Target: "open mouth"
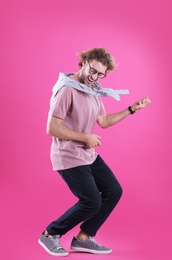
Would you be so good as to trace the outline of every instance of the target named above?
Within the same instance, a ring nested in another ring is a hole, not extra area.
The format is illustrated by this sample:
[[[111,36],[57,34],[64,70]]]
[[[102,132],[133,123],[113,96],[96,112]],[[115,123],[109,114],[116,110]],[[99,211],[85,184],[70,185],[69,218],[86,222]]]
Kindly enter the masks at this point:
[[[91,84],[95,81],[93,80],[92,80],[89,76],[88,78],[88,82]]]

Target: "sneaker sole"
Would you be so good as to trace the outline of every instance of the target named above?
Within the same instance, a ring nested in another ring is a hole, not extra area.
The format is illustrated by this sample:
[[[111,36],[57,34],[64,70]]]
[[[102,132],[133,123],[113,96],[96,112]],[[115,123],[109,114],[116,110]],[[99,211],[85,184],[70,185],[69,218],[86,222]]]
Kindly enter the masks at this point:
[[[68,252],[64,253],[55,253],[50,251],[40,240],[39,238],[38,242],[46,251],[48,253],[51,255],[56,256],[67,256],[70,254]]]
[[[112,249],[106,251],[102,251],[94,250],[86,248],[78,247],[71,246],[70,248],[73,250],[81,252],[85,252],[95,254],[108,254],[112,253]]]

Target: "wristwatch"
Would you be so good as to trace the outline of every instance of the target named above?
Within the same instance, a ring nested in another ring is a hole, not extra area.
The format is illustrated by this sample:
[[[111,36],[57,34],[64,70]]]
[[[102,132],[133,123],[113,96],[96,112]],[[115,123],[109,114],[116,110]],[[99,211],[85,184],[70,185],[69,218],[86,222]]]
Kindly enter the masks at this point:
[[[133,114],[137,111],[132,110],[132,107],[130,106],[129,105],[128,109],[130,113],[131,114]]]

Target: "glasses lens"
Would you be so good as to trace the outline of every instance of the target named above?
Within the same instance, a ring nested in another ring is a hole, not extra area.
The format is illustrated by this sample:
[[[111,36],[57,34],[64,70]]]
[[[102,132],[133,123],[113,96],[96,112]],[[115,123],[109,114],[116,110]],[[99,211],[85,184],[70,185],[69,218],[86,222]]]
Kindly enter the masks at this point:
[[[90,73],[92,74],[96,74],[97,72],[95,69],[90,67]]]
[[[102,78],[106,77],[106,75],[102,73],[98,73],[98,78],[102,79]]]

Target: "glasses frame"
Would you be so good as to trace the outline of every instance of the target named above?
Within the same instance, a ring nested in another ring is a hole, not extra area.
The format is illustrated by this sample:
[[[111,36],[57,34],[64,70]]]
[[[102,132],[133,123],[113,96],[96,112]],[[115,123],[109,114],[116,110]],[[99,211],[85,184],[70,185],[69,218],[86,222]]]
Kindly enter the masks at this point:
[[[87,62],[89,66],[89,70],[90,74],[95,75],[93,74],[97,74],[97,78],[102,79],[106,77],[106,72],[105,74],[101,72],[99,72],[90,65],[90,61],[88,59]]]

